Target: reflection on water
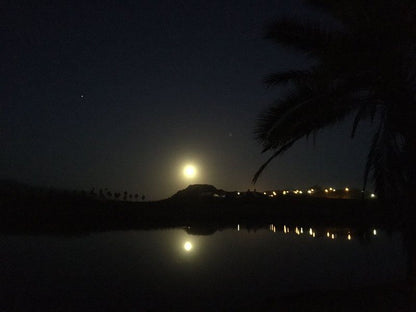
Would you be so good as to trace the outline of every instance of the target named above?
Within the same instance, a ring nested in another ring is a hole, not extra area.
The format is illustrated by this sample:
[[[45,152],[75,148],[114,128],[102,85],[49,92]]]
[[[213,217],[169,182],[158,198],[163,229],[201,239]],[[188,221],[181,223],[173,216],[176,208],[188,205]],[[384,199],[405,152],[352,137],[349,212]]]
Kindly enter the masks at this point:
[[[0,309],[6,311],[24,311],[35,305],[36,310],[53,311],[71,310],[75,311],[86,310],[96,311],[109,309],[138,311],[147,310],[236,310],[247,304],[260,304],[282,295],[304,291],[324,289],[342,289],[376,284],[405,279],[405,260],[402,250],[401,237],[397,234],[387,235],[383,230],[327,227],[293,224],[280,224],[250,225],[239,223],[226,228],[203,225],[166,230],[110,232],[70,238],[39,236],[3,236],[0,257],[6,260],[6,265],[0,266],[0,275],[6,288],[1,290],[6,299]]]
[[[234,228],[238,231],[244,229],[249,232],[252,230],[257,231],[257,230],[266,229],[274,233],[278,233],[302,235],[306,235],[315,238],[327,238],[335,240],[336,239],[344,239],[350,241],[355,237],[359,238],[361,240],[368,240],[372,236],[377,236],[377,229],[371,228],[367,229],[341,228],[334,227],[330,228],[324,227],[305,227],[296,225],[289,226],[284,224],[282,225],[270,224],[267,226],[256,225],[255,227],[246,226],[239,224]],[[201,235],[212,235],[218,230],[224,230],[224,228],[215,229],[215,227],[210,227],[208,232],[206,225],[201,228],[200,226],[190,226],[184,227],[188,234]],[[294,232],[290,232],[290,228],[295,228]]]

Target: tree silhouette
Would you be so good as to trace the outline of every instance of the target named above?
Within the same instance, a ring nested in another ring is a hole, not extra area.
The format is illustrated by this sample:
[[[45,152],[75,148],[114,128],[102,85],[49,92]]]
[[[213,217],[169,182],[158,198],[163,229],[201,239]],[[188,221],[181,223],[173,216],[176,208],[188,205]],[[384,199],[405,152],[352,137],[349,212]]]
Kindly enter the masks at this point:
[[[292,87],[291,92],[277,101],[265,112],[260,116],[255,133],[265,152],[273,151],[269,159],[259,168],[253,179],[255,183],[262,172],[273,159],[287,150],[296,142],[302,138],[316,135],[322,128],[335,124],[351,114],[355,114],[351,134],[353,138],[360,121],[373,120],[378,124],[371,145],[364,176],[364,187],[371,172],[378,197],[390,203],[396,203],[398,198],[411,201],[411,191],[416,185],[416,167],[411,159],[416,159],[416,132],[413,123],[416,116],[415,94],[416,88],[416,13],[416,2],[383,0],[372,2],[356,0],[309,0],[308,3],[325,11],[335,17],[341,24],[336,26],[326,26],[319,23],[299,21],[292,19],[281,19],[270,25],[266,31],[266,37],[282,45],[300,50],[315,61],[315,65],[305,70],[292,70],[274,73],[266,77],[265,82],[268,86],[280,85],[290,83]],[[409,207],[401,203],[400,207]]]
[[[416,116],[416,1],[410,0],[395,1],[391,0],[366,1],[358,0],[307,0],[306,2],[314,7],[322,10],[336,19],[339,23],[330,25],[309,21],[301,21],[294,19],[280,19],[266,28],[266,38],[284,46],[296,49],[304,53],[314,61],[312,66],[305,70],[292,70],[274,73],[266,77],[265,82],[268,86],[290,84],[291,88],[288,94],[279,99],[266,111],[260,117],[255,131],[256,137],[263,147],[263,152],[272,152],[271,156],[259,169],[253,177],[254,184],[263,171],[272,160],[292,147],[294,143],[303,138],[314,137],[321,129],[334,124],[353,114],[351,137],[353,137],[360,122],[370,120],[377,124],[370,148],[364,174],[364,189],[371,174],[377,194],[386,207],[393,207],[403,227],[411,266],[410,276],[416,286],[415,211],[415,198],[413,194],[416,184],[416,128],[413,124]]]
[[[134,197],[137,202],[139,195],[137,192],[134,196]]]
[[[89,195],[90,193],[90,196],[95,197],[96,197],[95,188],[93,187],[90,191]]]

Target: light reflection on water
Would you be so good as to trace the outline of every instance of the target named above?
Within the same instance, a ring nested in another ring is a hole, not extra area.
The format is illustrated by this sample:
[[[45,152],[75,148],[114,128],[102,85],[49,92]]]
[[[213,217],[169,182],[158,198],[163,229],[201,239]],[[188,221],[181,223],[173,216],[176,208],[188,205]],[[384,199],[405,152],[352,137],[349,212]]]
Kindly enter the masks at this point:
[[[306,290],[343,288],[403,279],[405,275],[405,261],[400,237],[397,233],[390,236],[378,229],[357,230],[353,229],[322,228],[298,225],[270,224],[263,227],[251,228],[240,223],[228,229],[214,230],[207,227],[148,231],[128,231],[103,233],[71,238],[40,236],[2,236],[1,258],[7,260],[6,265],[0,267],[0,273],[7,287],[4,293],[16,310],[22,310],[33,305],[41,305],[47,310],[58,310],[62,305],[69,306],[72,310],[83,309],[86,303],[92,310],[104,309],[117,300],[119,310],[127,309],[176,308],[197,309],[203,302],[205,310],[226,309],[247,302],[263,301],[272,296]],[[22,294],[26,294],[24,300],[18,300]]]
[[[338,239],[352,240],[354,235],[358,236],[360,240],[361,239],[368,239],[369,236],[377,236],[377,229],[362,229],[358,230],[349,228],[333,228],[329,229],[325,228],[315,228],[309,227],[309,229],[304,232],[304,228],[301,226],[294,226],[295,229],[294,234],[301,235],[308,235],[314,238],[326,237],[330,239]],[[286,225],[281,225],[269,224],[268,230],[274,233],[293,234],[290,231],[290,227]],[[237,230],[240,231],[240,224],[237,225]],[[249,231],[250,231],[250,228],[245,228]]]

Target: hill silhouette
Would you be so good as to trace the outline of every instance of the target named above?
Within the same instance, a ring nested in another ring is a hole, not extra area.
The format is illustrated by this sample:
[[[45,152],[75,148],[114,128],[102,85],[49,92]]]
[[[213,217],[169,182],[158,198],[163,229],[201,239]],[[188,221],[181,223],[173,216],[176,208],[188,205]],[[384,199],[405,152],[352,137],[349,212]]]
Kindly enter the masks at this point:
[[[187,188],[179,191],[172,196],[171,195],[171,199],[183,200],[192,199],[192,200],[199,199],[203,199],[209,197],[226,197],[232,194],[221,189],[218,189],[212,185],[206,184],[194,184],[187,187]]]

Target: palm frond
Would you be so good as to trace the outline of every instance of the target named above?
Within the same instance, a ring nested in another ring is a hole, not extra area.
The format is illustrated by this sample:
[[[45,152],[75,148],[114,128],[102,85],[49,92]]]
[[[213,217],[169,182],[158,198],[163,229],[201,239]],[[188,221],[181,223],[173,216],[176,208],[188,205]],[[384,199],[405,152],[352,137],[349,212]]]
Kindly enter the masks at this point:
[[[376,193],[386,202],[393,203],[395,198],[399,199],[407,196],[405,196],[407,181],[406,166],[408,165],[403,162],[403,146],[400,142],[398,135],[392,130],[386,117],[382,115],[378,129],[375,134],[372,141],[364,173],[364,181],[363,190],[365,190],[368,182],[369,174],[372,172]]]
[[[364,98],[356,98],[355,101],[356,101],[358,105],[357,106],[359,107],[354,118],[353,124],[351,132],[351,138],[354,138],[358,126],[361,121],[369,119],[370,119],[372,123],[374,119],[377,112],[377,107],[376,103],[373,98],[365,96]]]
[[[366,108],[365,107],[361,107],[356,114],[355,119],[354,117],[353,125],[351,133],[351,138],[353,138],[355,137],[355,133],[357,128],[365,113]]]
[[[383,123],[381,120],[378,129],[374,135],[372,141],[370,148],[369,154],[367,158],[367,160],[364,171],[363,184],[363,190],[366,190],[369,174],[372,169],[373,169],[375,161],[380,158],[379,147],[380,144],[379,139],[381,135],[382,131]]]
[[[295,137],[307,137],[311,134],[315,135],[322,128],[344,119],[356,106],[350,95],[349,89],[342,84],[335,84],[332,86],[317,86],[298,88],[286,97],[277,102],[264,113],[260,117],[255,131],[256,137],[263,145],[263,152],[273,149],[277,149],[284,145]]]
[[[319,24],[311,22],[299,22],[287,19],[281,19],[269,25],[266,29],[266,33],[265,38],[270,39],[280,44],[300,50],[311,55],[315,54],[319,55],[329,47],[330,47],[332,42],[339,39],[342,34],[341,32],[331,31],[327,28],[325,28]]]
[[[258,140],[263,143],[269,141],[273,137],[275,137],[275,133],[280,131],[287,126],[287,124],[292,122],[293,116],[298,115],[302,108],[306,106],[309,100],[309,95],[307,91],[303,92],[293,93],[287,96],[284,100],[278,101],[275,105],[271,107],[264,113],[260,116],[257,128],[255,131]],[[280,144],[276,142],[274,143]]]
[[[307,79],[308,79],[311,74],[311,70],[293,70],[289,71],[281,72],[271,74],[265,77],[264,82],[266,86],[270,87],[275,86],[281,84],[285,84],[291,81],[293,81],[299,83],[303,82]]]
[[[262,164],[255,174],[252,180],[253,184],[256,183],[259,177],[264,170],[274,158],[275,158],[289,149],[299,138],[297,138],[287,143],[274,153],[266,162]]]

